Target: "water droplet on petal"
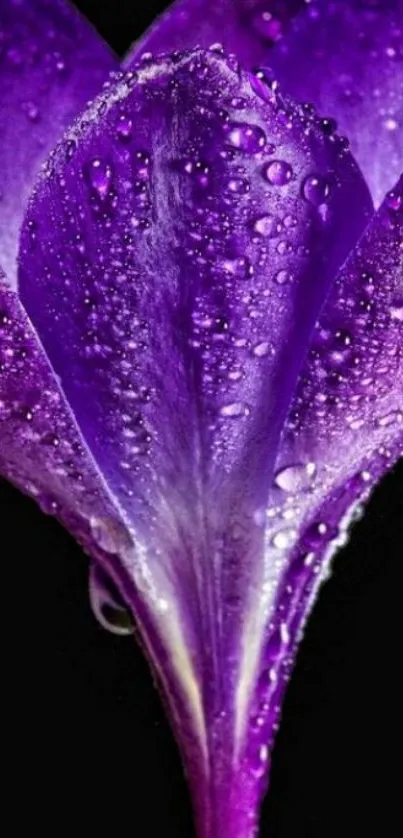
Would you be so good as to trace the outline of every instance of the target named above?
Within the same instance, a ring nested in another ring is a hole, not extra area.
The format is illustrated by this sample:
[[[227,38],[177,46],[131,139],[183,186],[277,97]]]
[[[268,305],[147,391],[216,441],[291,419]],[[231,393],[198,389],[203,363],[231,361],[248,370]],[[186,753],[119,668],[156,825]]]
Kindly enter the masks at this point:
[[[255,221],[253,228],[260,236],[265,237],[269,237],[276,234],[278,225],[276,220],[273,216],[269,215],[263,215]]]
[[[277,472],[275,476],[275,483],[278,487],[287,492],[297,492],[309,488],[316,473],[316,465],[312,462],[305,464],[294,464],[286,467]]]
[[[241,177],[234,177],[229,180],[227,185],[230,192],[234,194],[247,194],[250,190],[250,184],[247,178]]]
[[[304,198],[315,206],[319,206],[324,203],[325,203],[330,193],[330,186],[327,180],[320,175],[312,174],[307,177],[304,181],[302,189]]]
[[[132,139],[133,131],[133,124],[132,120],[128,114],[122,112],[119,116],[117,128],[117,134],[120,141],[124,143],[128,143]]]
[[[235,147],[250,154],[254,154],[262,150],[265,145],[266,140],[266,136],[264,132],[259,126],[251,124],[244,122],[246,123],[230,123],[229,128],[230,129],[228,137],[230,143]]]
[[[32,122],[38,122],[40,117],[40,112],[38,107],[33,101],[23,102],[22,108],[28,119]]]
[[[248,407],[244,403],[240,402],[235,402],[224,406],[220,409],[220,413],[223,417],[236,418],[249,415],[250,411]]]
[[[286,284],[290,281],[291,277],[291,275],[287,270],[283,269],[280,269],[275,276],[275,282],[279,285],[281,286]]]
[[[88,175],[91,186],[101,199],[106,197],[110,191],[112,179],[112,169],[109,164],[97,157],[96,159],[92,160],[88,168]]]
[[[264,357],[268,355],[270,351],[270,346],[269,342],[265,341],[263,341],[256,345],[253,349],[253,353],[256,357],[260,358]]]
[[[403,422],[403,412],[399,410],[393,410],[381,417],[377,420],[377,424],[381,427],[388,427],[399,423],[399,424]]]
[[[280,530],[273,536],[272,543],[275,548],[281,550],[287,549],[292,546],[294,542],[296,537],[296,533],[295,529],[291,528]]]
[[[311,525],[308,529],[305,534],[304,541],[309,548],[314,549],[320,545],[323,541],[328,540],[329,536],[329,529],[328,525],[324,522],[318,522]]]
[[[293,176],[293,170],[290,164],[281,160],[274,160],[265,167],[263,173],[266,180],[273,185],[280,186],[288,184]]]
[[[247,279],[253,276],[254,272],[254,269],[247,257],[242,256],[234,259],[226,259],[222,264],[224,271],[228,274],[240,279]]]

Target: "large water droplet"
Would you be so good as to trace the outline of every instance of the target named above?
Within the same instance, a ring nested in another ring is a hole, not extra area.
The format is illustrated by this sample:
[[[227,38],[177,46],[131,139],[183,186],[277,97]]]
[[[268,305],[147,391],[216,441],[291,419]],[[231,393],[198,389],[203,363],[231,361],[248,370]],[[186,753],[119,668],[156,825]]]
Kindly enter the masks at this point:
[[[35,103],[31,101],[27,101],[22,104],[22,108],[28,119],[32,122],[38,122],[40,118],[40,112],[38,107]]]
[[[266,140],[266,136],[263,130],[257,125],[246,123],[238,123],[234,122],[229,124],[229,133],[228,138],[231,144],[235,147],[250,154],[254,154],[262,150],[265,145]]]
[[[275,218],[271,215],[263,215],[256,220],[254,224],[253,228],[260,236],[265,237],[275,236],[277,233],[278,223]]]
[[[249,260],[245,255],[234,259],[227,259],[221,264],[227,274],[231,275],[239,279],[247,279],[253,276],[254,272],[254,269]]]
[[[244,403],[240,402],[234,402],[224,406],[220,409],[220,413],[223,417],[236,418],[249,415],[250,411],[248,407]]]
[[[250,184],[248,179],[244,177],[234,177],[229,180],[227,185],[230,192],[234,194],[247,194],[250,190]]]
[[[296,535],[295,529],[291,528],[285,528],[287,529],[280,530],[273,536],[272,543],[275,548],[281,550],[287,549],[292,546],[295,541]]]
[[[281,286],[286,284],[290,281],[291,277],[291,275],[288,270],[282,269],[276,273],[275,278],[275,282],[279,285]]]
[[[305,464],[293,464],[278,471],[275,476],[275,483],[278,487],[287,492],[298,492],[309,488],[316,473],[316,465],[312,462]]]
[[[273,185],[280,186],[285,185],[290,182],[293,175],[293,170],[290,164],[281,160],[275,160],[271,162],[264,168],[263,173],[267,181]]]
[[[329,196],[330,192],[330,186],[328,181],[323,176],[315,174],[310,174],[304,181],[302,189],[304,198],[315,206],[319,206],[324,203],[325,203]]]

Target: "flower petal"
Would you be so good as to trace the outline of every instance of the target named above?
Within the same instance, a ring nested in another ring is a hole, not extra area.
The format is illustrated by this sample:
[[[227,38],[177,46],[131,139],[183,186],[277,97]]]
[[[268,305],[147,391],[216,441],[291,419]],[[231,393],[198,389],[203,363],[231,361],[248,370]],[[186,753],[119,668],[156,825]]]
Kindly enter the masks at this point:
[[[17,296],[7,283],[5,275],[0,272],[0,473],[36,500],[46,513],[55,515],[71,530],[87,551],[93,554],[99,552],[90,530],[101,519],[114,519],[117,530],[124,530],[111,498],[88,451],[64,397],[60,385],[53,373],[36,333]]]
[[[69,3],[59,0],[2,0],[0,14],[0,132],[1,140],[0,173],[1,194],[0,207],[0,258],[10,282],[14,282],[20,225],[31,188],[41,165],[72,120],[99,91],[111,71],[117,69],[117,64],[110,50],[93,29]]]
[[[220,41],[228,52],[235,54],[245,69],[252,69],[267,58],[268,49],[277,41],[292,18],[304,5],[304,0],[234,0],[176,0],[157,20],[140,40],[133,45],[124,62],[126,68],[130,69],[145,52],[156,54],[198,47],[208,48]]]
[[[367,189],[351,156],[336,136],[328,137],[312,115],[277,97],[261,80],[242,74],[237,63],[214,52],[196,52],[144,64],[94,103],[53,155],[31,202],[22,233],[19,278],[21,296],[36,327],[86,441],[111,491],[129,518],[135,547],[126,561],[138,586],[148,573],[149,591],[141,590],[161,645],[153,659],[168,691],[176,727],[191,766],[200,820],[207,834],[240,838],[251,815],[261,768],[245,795],[236,785],[231,764],[235,760],[234,701],[245,602],[254,586],[262,556],[263,532],[254,512],[266,503],[278,438],[313,325],[330,281],[363,230],[372,211]],[[227,783],[239,800],[230,813]],[[210,797],[220,774],[219,802]]]
[[[265,523],[266,559],[260,580],[260,602],[255,596],[250,600],[244,650],[244,683],[256,681],[251,672],[259,659],[260,682],[250,707],[250,730],[255,725],[255,737],[250,739],[249,748],[255,749],[273,735],[278,709],[291,671],[297,644],[320,583],[328,572],[330,559],[338,547],[345,542],[349,525],[373,486],[403,453],[403,180],[402,176],[370,224],[333,286],[314,331],[311,347],[285,428],[277,460],[275,476]],[[254,657],[255,637],[261,641],[263,623],[269,627],[261,657]],[[245,764],[247,768],[249,755],[246,751]]]
[[[377,206],[381,203],[387,190],[391,188],[400,174],[403,157],[403,0],[349,0],[313,0],[302,14],[298,16],[283,40],[271,51],[268,61],[285,92],[300,101],[311,102],[324,116],[336,118],[340,131],[344,131],[351,143],[352,150],[368,182]]]
[[[12,290],[0,268],[0,474],[37,502],[44,512],[57,517],[104,572],[104,578],[109,578],[123,598],[136,606],[137,619],[148,642],[152,632],[137,594],[141,589],[150,600],[148,573],[137,564],[137,573],[133,574],[132,543],[125,515],[106,483],[90,453],[64,395],[60,381],[55,375],[37,335],[16,293]],[[133,581],[137,586],[137,591],[133,591]]]

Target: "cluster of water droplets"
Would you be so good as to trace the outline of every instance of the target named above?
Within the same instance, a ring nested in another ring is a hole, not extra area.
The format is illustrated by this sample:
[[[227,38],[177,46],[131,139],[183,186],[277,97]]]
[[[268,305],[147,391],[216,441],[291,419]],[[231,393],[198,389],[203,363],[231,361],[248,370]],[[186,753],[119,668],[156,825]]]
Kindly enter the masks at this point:
[[[82,521],[83,537],[92,506],[96,505],[98,496],[94,481],[88,472],[88,462],[79,437],[75,431],[55,381],[27,320],[22,314],[18,304],[12,294],[3,289],[0,316],[0,419],[2,426],[0,445],[2,468],[9,478],[35,499],[46,513],[62,517],[65,523]]]
[[[346,429],[357,432],[365,425],[372,427],[396,426],[403,421],[403,404],[383,408],[388,402],[388,394],[392,392],[402,364],[401,350],[403,313],[403,297],[399,287],[399,272],[402,262],[401,242],[402,226],[401,193],[395,190],[387,196],[384,207],[374,225],[378,225],[379,244],[375,238],[371,243],[369,233],[366,239],[368,251],[363,247],[364,260],[359,252],[351,260],[335,287],[335,304],[322,317],[315,330],[309,357],[309,376],[302,378],[299,393],[291,420],[291,425],[297,434],[301,422],[306,422],[306,412],[311,410],[318,432],[324,436],[343,433]],[[336,420],[329,426],[329,418],[333,412]]]
[[[300,257],[309,258],[310,248],[301,243],[301,215],[304,219],[304,236],[309,232],[308,216],[316,211],[324,220],[327,216],[327,206],[332,194],[331,180],[313,167],[301,178],[298,166],[294,166],[292,134],[284,135],[293,127],[293,119],[283,128],[286,115],[269,94],[270,114],[268,122],[254,121],[243,114],[249,100],[238,91],[213,112],[210,103],[200,105],[196,110],[212,122],[214,134],[207,149],[189,146],[184,155],[176,164],[180,172],[187,174],[197,210],[189,226],[190,246],[186,253],[191,263],[190,274],[196,263],[200,270],[202,287],[209,289],[213,276],[215,291],[196,295],[192,314],[193,332],[190,342],[201,361],[203,392],[212,399],[219,393],[223,395],[218,410],[218,420],[211,415],[210,429],[214,432],[220,427],[220,420],[246,420],[251,414],[251,405],[238,395],[241,383],[255,378],[251,363],[275,357],[275,342],[265,337],[273,331],[268,326],[267,315],[273,300],[295,280],[295,265]],[[240,431],[228,430],[216,449],[218,457],[231,442],[231,435]],[[319,129],[329,136],[336,128],[329,120],[323,120]],[[257,75],[260,84],[266,84],[265,74],[260,70]],[[291,143],[285,152],[284,139]],[[311,112],[305,119],[315,119]],[[300,202],[307,207],[302,212]]]
[[[261,663],[261,675],[250,707],[249,738],[245,760],[258,762],[261,746],[271,746],[284,691],[291,672],[301,631],[320,583],[325,578],[334,552],[347,541],[351,524],[361,513],[362,506],[376,480],[396,458],[396,441],[403,432],[403,404],[395,384],[401,377],[402,324],[399,285],[402,262],[402,206],[401,185],[386,197],[385,206],[339,278],[334,293],[320,318],[286,430],[282,461],[275,472],[271,506],[258,521],[268,532],[266,548],[269,572],[265,585],[271,606],[272,619],[269,623]]]

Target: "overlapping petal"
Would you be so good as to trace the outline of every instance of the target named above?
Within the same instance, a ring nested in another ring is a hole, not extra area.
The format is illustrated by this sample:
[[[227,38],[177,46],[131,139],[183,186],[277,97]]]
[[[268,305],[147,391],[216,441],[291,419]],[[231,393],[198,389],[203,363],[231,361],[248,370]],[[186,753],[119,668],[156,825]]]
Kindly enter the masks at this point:
[[[140,40],[134,44],[125,59],[125,65],[127,69],[134,65],[144,53],[150,52],[156,54],[200,47],[209,48],[218,42],[222,44],[227,52],[234,53],[246,69],[253,69],[261,62],[266,63],[268,50],[283,34],[295,14],[304,7],[304,0],[176,0],[157,20]]]
[[[289,677],[298,640],[320,582],[328,570],[330,557],[345,540],[348,527],[358,507],[378,480],[403,454],[403,180],[402,176],[384,202],[336,280],[315,328],[310,350],[284,431],[277,459],[275,477],[265,521],[266,558],[259,589],[262,593],[251,601],[245,638],[244,659],[245,678],[251,676],[254,640],[263,636],[262,625],[266,623],[268,630],[263,655],[259,662],[261,676],[251,707],[249,748],[255,749],[272,736],[285,687]]]
[[[100,554],[98,531],[104,520],[108,521],[124,544],[126,538],[123,517],[100,476],[76,423],[35,331],[16,294],[8,285],[3,273],[0,276],[0,473],[37,501],[45,512],[57,516],[70,530],[91,554]]]
[[[112,53],[100,37],[69,3],[59,0],[2,0],[0,7],[0,129],[1,143],[0,166],[0,256],[3,267],[11,283],[15,280],[19,231],[27,200],[39,168],[70,123],[99,91],[111,71],[117,69],[117,63]]]
[[[297,641],[319,579],[353,509],[403,448],[403,242],[402,177],[367,228],[373,207],[363,177],[330,120],[318,120],[309,106],[298,107],[278,92],[270,70],[251,77],[217,47],[153,60],[143,54],[220,41],[248,67],[261,63],[300,3],[180,0],[126,59],[133,71],[110,86],[79,119],[47,162],[25,215],[19,255],[19,296],[0,275],[0,472],[62,520],[99,564],[91,572],[90,587],[93,609],[105,623],[104,606],[116,603],[104,572],[109,572],[133,613],[156,674],[162,682],[191,779],[201,838],[246,838],[254,834],[257,804],[264,786],[272,740]],[[6,139],[0,170],[4,191],[0,213],[4,262],[14,285],[18,235],[25,203],[38,169],[64,128],[98,90],[115,61],[73,10],[50,0],[6,0],[1,9],[4,21],[0,126]],[[376,200],[401,170],[401,102],[398,95],[402,2],[347,4],[314,0],[272,62],[287,89],[338,117],[369,180]],[[317,89],[318,68],[326,69],[325,84]],[[289,68],[283,58],[295,50]],[[311,350],[298,380],[308,344]],[[367,46],[373,63],[362,57]]]
[[[367,180],[377,206],[381,203],[386,192],[396,181],[401,171],[403,155],[403,0],[312,0],[304,12],[297,16],[286,35],[269,54],[267,60],[285,91],[299,101],[312,102],[323,116],[337,119],[339,130],[345,133],[350,141],[352,150]]]
[[[163,643],[166,671],[171,668],[191,714],[204,781],[197,784],[204,826],[222,835],[240,836],[253,807],[247,792],[232,810],[225,787],[235,755],[234,698],[243,608],[256,581],[263,550],[263,531],[255,511],[266,503],[278,438],[309,336],[331,280],[365,226],[372,209],[366,186],[344,143],[326,133],[313,115],[276,96],[261,80],[242,74],[237,63],[214,52],[195,52],[142,65],[94,103],[50,159],[27,213],[21,240],[19,290],[98,467],[128,517],[135,547],[130,556],[132,577],[148,572],[156,625]],[[205,773],[222,778],[218,802],[213,804]]]

